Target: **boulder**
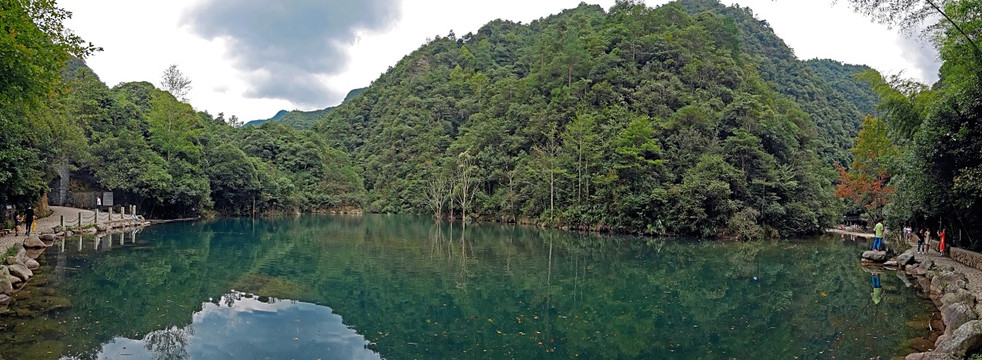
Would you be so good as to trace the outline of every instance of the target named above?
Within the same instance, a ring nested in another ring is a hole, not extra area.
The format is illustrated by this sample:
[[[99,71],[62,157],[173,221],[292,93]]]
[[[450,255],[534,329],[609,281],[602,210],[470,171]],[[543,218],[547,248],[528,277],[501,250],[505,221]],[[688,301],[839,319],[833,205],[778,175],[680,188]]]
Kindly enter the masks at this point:
[[[27,261],[23,263],[29,270],[36,270],[40,268],[40,265],[36,260],[32,259],[28,259]]]
[[[23,246],[26,248],[46,248],[47,246],[42,242],[38,236],[31,236],[24,240]]]
[[[886,251],[869,250],[862,253],[862,258],[865,259],[876,262],[881,263],[887,260],[887,256],[888,256]]]
[[[905,357],[905,360],[957,360],[956,358],[950,355],[945,353],[935,352],[924,352],[920,353],[916,353],[910,354]]]
[[[104,223],[98,223],[100,224],[96,224],[95,229],[99,232],[104,232],[108,230],[110,228]]]
[[[66,232],[65,232],[61,231],[63,232],[58,232],[54,234],[56,237],[61,238],[59,237],[64,237],[66,236]]]
[[[5,304],[9,302],[11,298],[11,297],[5,294],[0,294],[0,304]]]
[[[899,265],[904,266],[908,265],[913,263],[914,261],[915,254],[913,249],[911,249],[897,256],[897,261]]]
[[[946,353],[956,358],[963,358],[969,351],[973,351],[982,348],[982,321],[978,320],[972,320],[963,324],[948,335],[944,335],[939,338],[935,352]]]
[[[935,275],[931,280],[931,291],[936,294],[942,295],[948,292],[953,292],[960,288],[964,288],[965,281],[963,274],[947,272]],[[957,285],[962,285],[962,287],[958,287]]]
[[[3,265],[13,265],[18,263],[16,256],[8,256],[4,261]]]
[[[882,264],[885,266],[895,267],[899,264],[897,260],[888,260]]]
[[[50,242],[56,240],[57,238],[55,234],[47,233],[46,234],[42,234],[38,236],[40,240],[46,242]]]
[[[31,259],[35,259],[39,258],[42,253],[44,252],[44,249],[25,249],[25,253],[27,257]]]
[[[17,285],[24,282],[25,281],[13,275],[12,275],[7,274],[4,278],[16,287],[17,287]]]
[[[977,320],[977,316],[971,306],[963,302],[959,302],[942,308],[942,316],[946,325],[945,334],[950,334],[955,330],[959,329],[961,325],[973,320]]]
[[[81,230],[81,233],[84,234],[94,234],[98,232],[99,231],[95,228],[88,228]]]
[[[974,294],[967,290],[963,289],[959,289],[958,291],[950,292],[941,297],[941,301],[944,306],[948,306],[952,305],[956,303],[964,303],[970,307],[974,307],[976,302]]]
[[[26,266],[21,264],[16,264],[12,265],[8,265],[7,267],[11,274],[12,275],[21,279],[25,281],[29,280],[33,276],[33,272]]]

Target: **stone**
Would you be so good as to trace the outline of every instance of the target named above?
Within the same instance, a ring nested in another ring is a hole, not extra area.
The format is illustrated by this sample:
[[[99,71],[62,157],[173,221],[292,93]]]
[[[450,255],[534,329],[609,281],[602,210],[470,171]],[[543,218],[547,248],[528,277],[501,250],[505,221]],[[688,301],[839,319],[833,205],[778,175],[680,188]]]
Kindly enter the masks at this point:
[[[38,236],[31,236],[24,240],[23,246],[27,248],[46,248],[47,246],[42,242]]]
[[[46,242],[50,242],[56,240],[56,238],[55,234],[47,233],[46,233],[38,236],[40,240]]]
[[[100,223],[95,226],[95,229],[100,232],[104,232],[108,230],[109,227],[104,223]]]
[[[917,351],[922,352],[928,352],[934,348],[934,344],[935,343],[926,338],[921,337],[910,340],[908,343],[908,347]]]
[[[4,265],[13,265],[18,263],[16,256],[8,256],[4,261]]]
[[[19,284],[24,282],[23,280],[15,276],[7,274],[4,278],[16,287]]]
[[[956,285],[963,285],[965,280],[963,274],[949,272],[945,272],[934,276],[931,280],[931,291],[942,296],[945,293],[950,292],[947,290],[955,291],[960,288]],[[960,280],[960,282],[956,282],[956,280]],[[964,286],[960,287],[964,289]]]
[[[972,320],[963,324],[948,335],[944,335],[939,338],[935,352],[946,353],[956,358],[963,358],[969,351],[973,351],[982,348],[982,321],[978,320]]]
[[[913,263],[914,261],[915,254],[913,249],[911,249],[903,253],[897,257],[897,261],[899,265],[905,266]]]
[[[24,265],[20,264],[16,264],[12,265],[8,265],[7,267],[11,274],[12,275],[21,279],[25,281],[29,280],[33,275],[32,271]]]
[[[6,304],[10,301],[11,297],[5,294],[0,294],[0,304]]]
[[[36,259],[40,257],[40,256],[44,251],[44,249],[25,249],[25,253],[28,258],[32,259]]]
[[[23,264],[30,270],[36,270],[40,268],[40,264],[34,259],[29,259]]]
[[[897,260],[889,260],[883,263],[884,266],[888,266],[895,267],[899,265],[899,264]]]
[[[956,358],[950,355],[945,353],[933,352],[924,352],[920,353],[916,353],[910,354],[905,357],[905,360],[957,360]]]
[[[951,292],[942,296],[941,301],[944,306],[949,306],[956,303],[964,303],[970,307],[974,307],[976,303],[975,296],[969,291],[964,289],[960,289],[957,291]]]
[[[54,234],[55,236],[61,238],[59,237],[64,237],[66,236],[66,232],[62,231],[63,232],[58,232]]]
[[[88,228],[81,230],[81,233],[84,234],[94,234],[98,232],[99,231],[95,228]]]
[[[869,250],[862,253],[862,258],[872,261],[881,263],[887,260],[887,252],[885,251]]]
[[[945,333],[950,335],[953,331],[958,329],[961,325],[973,320],[977,320],[977,316],[974,312],[971,306],[963,302],[959,302],[942,308],[942,316],[946,325]]]

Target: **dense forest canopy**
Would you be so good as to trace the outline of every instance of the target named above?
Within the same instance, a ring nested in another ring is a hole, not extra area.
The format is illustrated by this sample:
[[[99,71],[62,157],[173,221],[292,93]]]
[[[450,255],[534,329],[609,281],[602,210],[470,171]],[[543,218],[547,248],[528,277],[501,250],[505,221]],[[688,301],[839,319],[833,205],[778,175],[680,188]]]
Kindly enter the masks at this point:
[[[109,88],[80,60],[65,61],[85,53],[75,48],[63,49],[46,66],[45,90],[32,93],[42,100],[32,102],[6,95],[0,100],[33,109],[21,115],[4,108],[5,175],[18,181],[4,181],[4,202],[24,205],[39,198],[58,169],[70,169],[78,190],[112,190],[156,216],[346,210],[434,214],[438,216],[663,235],[756,238],[815,232],[839,217],[846,206],[833,197],[834,163],[851,164],[854,139],[866,114],[892,110],[873,106],[885,95],[855,81],[855,74],[870,69],[829,60],[802,61],[748,8],[723,6],[715,0],[683,0],[655,8],[625,0],[608,9],[586,4],[526,24],[495,20],[472,34],[439,36],[409,54],[365,89],[354,90],[340,106],[316,112],[291,112],[259,126],[234,128],[224,116],[201,112],[147,82],[124,83]],[[3,84],[3,94],[16,94],[19,85]]]
[[[864,87],[841,84],[854,73],[869,68],[848,66],[832,61],[801,62],[763,21],[756,20],[749,9],[723,6],[715,1],[679,1],[657,8],[621,1],[609,10],[585,4],[527,25],[498,20],[488,24],[472,35],[439,37],[400,61],[362,94],[334,111],[314,127],[335,147],[349,151],[364,168],[369,210],[384,212],[430,211],[486,219],[647,233],[705,236],[736,235],[748,238],[815,231],[839,214],[831,194],[831,163],[850,161],[849,148],[874,95]]]

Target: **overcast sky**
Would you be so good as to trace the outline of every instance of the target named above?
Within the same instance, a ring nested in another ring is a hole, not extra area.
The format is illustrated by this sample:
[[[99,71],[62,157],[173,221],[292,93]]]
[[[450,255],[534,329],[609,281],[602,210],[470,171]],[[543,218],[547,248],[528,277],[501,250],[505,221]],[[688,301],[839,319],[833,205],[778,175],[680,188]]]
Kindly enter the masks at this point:
[[[474,1],[428,0],[182,0],[156,1],[108,0],[62,0],[58,5],[74,13],[67,25],[83,38],[105,49],[86,60],[108,86],[130,81],[147,81],[159,86],[162,72],[173,63],[192,81],[189,99],[195,109],[249,120],[269,118],[279,110],[313,110],[337,105],[349,90],[367,86],[397,61],[437,35],[444,36],[452,30],[459,36],[476,31],[484,24],[498,18],[526,23],[578,5],[580,0],[521,0]],[[866,64],[886,74],[899,74],[928,83],[936,82],[939,60],[930,45],[856,15],[842,1],[834,6],[830,0],[721,0],[726,5],[737,3],[751,7],[758,18],[767,21],[801,59],[828,58],[856,64]],[[591,1],[609,9],[615,0]],[[666,0],[647,0],[649,7],[664,4]]]

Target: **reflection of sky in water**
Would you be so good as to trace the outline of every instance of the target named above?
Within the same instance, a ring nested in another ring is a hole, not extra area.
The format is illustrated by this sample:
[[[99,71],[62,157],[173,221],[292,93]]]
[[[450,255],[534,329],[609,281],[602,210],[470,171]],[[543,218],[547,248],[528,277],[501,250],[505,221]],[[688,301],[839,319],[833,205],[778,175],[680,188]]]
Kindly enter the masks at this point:
[[[218,303],[204,303],[201,311],[193,314],[193,325],[182,329],[174,328],[152,332],[140,340],[136,340],[118,337],[105,344],[98,355],[98,359],[222,359],[381,359],[380,355],[366,348],[368,343],[364,337],[343,323],[341,316],[334,314],[329,307],[287,300],[272,300],[267,303],[237,292],[222,297]]]

